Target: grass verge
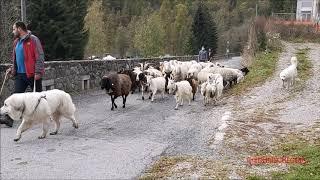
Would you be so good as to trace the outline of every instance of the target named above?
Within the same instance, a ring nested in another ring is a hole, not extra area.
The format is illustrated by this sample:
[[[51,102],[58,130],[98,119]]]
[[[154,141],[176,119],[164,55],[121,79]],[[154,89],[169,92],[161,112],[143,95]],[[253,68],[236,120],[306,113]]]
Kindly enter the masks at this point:
[[[298,79],[299,77],[300,81],[298,81],[294,90],[295,90],[295,92],[303,90],[305,86],[305,82],[312,76],[312,63],[308,57],[308,54],[310,50],[309,48],[305,48],[303,49],[298,49],[296,56],[298,60],[298,68],[297,66],[298,74]]]
[[[294,134],[289,134],[284,138],[280,139],[278,145],[272,153],[274,155],[280,157],[284,156],[289,157],[300,157],[306,160],[306,164],[289,164],[288,172],[272,172],[271,177],[267,179],[286,179],[284,180],[291,179],[305,179],[307,180],[320,179],[320,136],[316,134],[320,133],[318,132],[312,132],[308,135],[310,139],[306,139],[304,135],[300,133]],[[246,178],[251,180],[256,179],[265,179],[267,178],[257,175],[253,175]],[[314,136],[311,135],[315,133]]]
[[[289,171],[290,172],[282,173],[274,173],[273,175],[273,179],[320,179],[320,139],[318,139],[313,143],[309,143],[311,142],[301,139],[300,140],[296,140],[292,142],[288,142],[286,139],[286,143],[282,144],[279,149],[279,155],[293,156],[305,158],[306,162],[305,164],[295,164],[290,166]]]
[[[222,162],[200,158],[201,157],[185,156],[181,157],[177,156],[173,156],[169,157],[161,157],[158,161],[153,164],[151,168],[146,171],[139,179],[143,180],[150,179],[181,179],[179,178],[186,179],[194,179],[201,178],[208,179],[226,177],[228,172],[226,166]]]

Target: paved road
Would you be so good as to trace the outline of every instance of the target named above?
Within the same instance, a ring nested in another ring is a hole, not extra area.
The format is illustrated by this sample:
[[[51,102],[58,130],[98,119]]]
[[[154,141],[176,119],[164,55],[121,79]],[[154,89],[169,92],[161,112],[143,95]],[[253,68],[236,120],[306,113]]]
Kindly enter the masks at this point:
[[[219,120],[227,108],[225,105],[204,107],[202,102],[192,102],[191,106],[185,105],[178,110],[174,110],[174,97],[168,95],[162,100],[160,96],[152,103],[148,100],[142,101],[140,95],[136,94],[129,96],[126,109],[119,108],[114,111],[110,110],[111,105],[109,96],[105,95],[103,91],[96,91],[85,95],[73,97],[78,108],[76,116],[80,124],[80,129],[73,129],[70,122],[64,118],[60,133],[42,140],[36,139],[41,132],[41,126],[37,126],[23,134],[22,139],[18,142],[13,141],[17,125],[13,128],[1,127],[1,177],[18,179],[25,178],[31,179],[38,178],[80,178],[84,179],[111,178],[133,178],[138,176],[155,160],[161,155],[191,155],[195,154],[210,155],[215,153],[205,144],[207,138],[213,135],[219,125]],[[116,101],[121,104],[120,98]]]

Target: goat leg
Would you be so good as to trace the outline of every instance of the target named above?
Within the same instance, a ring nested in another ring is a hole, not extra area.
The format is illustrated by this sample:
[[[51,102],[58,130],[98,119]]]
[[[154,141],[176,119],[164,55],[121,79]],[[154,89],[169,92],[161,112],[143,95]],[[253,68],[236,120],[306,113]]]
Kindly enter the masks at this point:
[[[144,86],[142,84],[141,88],[142,92],[141,90],[142,94],[142,100],[144,100]]]
[[[111,94],[111,98],[112,106],[111,110],[114,110],[114,100]]]
[[[126,98],[127,96],[126,95],[121,97],[123,97],[123,108],[125,108]]]

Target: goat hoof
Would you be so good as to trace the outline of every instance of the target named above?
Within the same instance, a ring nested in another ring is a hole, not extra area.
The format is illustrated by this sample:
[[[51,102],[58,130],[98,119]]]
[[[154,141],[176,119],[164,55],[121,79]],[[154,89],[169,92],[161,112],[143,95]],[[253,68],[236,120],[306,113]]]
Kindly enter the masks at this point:
[[[56,131],[55,132],[51,132],[50,135],[55,135],[59,132]]]
[[[178,110],[177,106],[175,109],[174,107],[174,110]]]
[[[73,124],[73,127],[76,129],[80,128],[79,127],[79,125],[77,124]]]
[[[47,136],[42,135],[37,138],[39,139],[43,139]]]
[[[125,108],[125,105],[123,105],[123,108]]]
[[[151,99],[151,96],[148,98]]]
[[[14,141],[16,142],[20,140],[20,136],[19,138],[15,138]]]
[[[144,100],[144,97],[142,97],[142,100]]]
[[[111,111],[115,110],[113,109],[115,108],[111,108]]]

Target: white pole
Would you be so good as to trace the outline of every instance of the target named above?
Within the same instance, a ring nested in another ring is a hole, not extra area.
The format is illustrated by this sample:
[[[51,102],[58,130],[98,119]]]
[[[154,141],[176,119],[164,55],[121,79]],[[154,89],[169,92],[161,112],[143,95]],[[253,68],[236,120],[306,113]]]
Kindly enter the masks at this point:
[[[26,19],[27,21],[26,16],[26,1],[25,0],[21,0],[21,20],[26,23]]]

